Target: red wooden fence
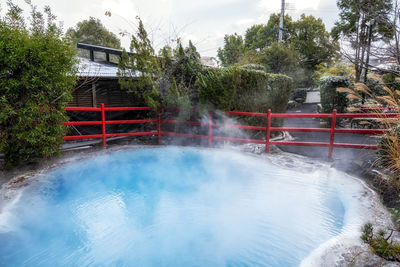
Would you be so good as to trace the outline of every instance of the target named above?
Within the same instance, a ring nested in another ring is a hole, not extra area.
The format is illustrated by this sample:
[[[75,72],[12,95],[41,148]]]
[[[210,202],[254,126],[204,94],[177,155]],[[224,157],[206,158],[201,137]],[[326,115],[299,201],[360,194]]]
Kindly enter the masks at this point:
[[[335,133],[377,134],[382,134],[388,131],[387,129],[346,129],[336,128],[336,122],[337,118],[400,118],[400,113],[355,113],[337,114],[336,109],[330,114],[297,114],[273,113],[269,110],[265,113],[244,112],[232,111],[224,112],[228,115],[233,115],[257,117],[262,117],[266,118],[266,127],[257,126],[225,124],[221,125],[213,122],[213,117],[214,111],[209,111],[207,122],[191,121],[184,122],[184,124],[208,127],[208,134],[204,135],[162,131],[162,124],[176,124],[177,120],[172,120],[162,119],[162,113],[161,109],[158,111],[157,118],[153,119],[131,120],[116,120],[106,121],[105,111],[148,111],[150,107],[116,107],[108,108],[101,104],[100,108],[86,107],[70,107],[64,108],[68,111],[94,111],[101,112],[101,121],[72,121],[64,123],[66,125],[102,125],[102,134],[85,135],[65,136],[63,140],[72,140],[101,138],[103,142],[103,146],[106,147],[107,137],[132,136],[157,135],[159,144],[163,135],[207,139],[209,148],[213,145],[213,140],[221,140],[237,142],[265,144],[265,152],[269,154],[269,145],[276,145],[314,146],[325,147],[329,147],[328,157],[332,159],[333,147],[346,148],[373,149],[377,149],[377,145],[338,143],[334,143],[335,137]],[[282,141],[271,141],[270,136],[272,131],[303,132],[323,132],[330,133],[330,137],[329,142],[304,142]],[[282,127],[271,127],[271,118],[331,118],[331,128],[304,128]],[[237,138],[233,137],[213,136],[213,129],[217,127],[222,127],[252,130],[264,131],[266,134],[265,140]],[[106,133],[106,124],[136,124],[138,123],[157,123],[157,131],[141,132],[115,133]]]

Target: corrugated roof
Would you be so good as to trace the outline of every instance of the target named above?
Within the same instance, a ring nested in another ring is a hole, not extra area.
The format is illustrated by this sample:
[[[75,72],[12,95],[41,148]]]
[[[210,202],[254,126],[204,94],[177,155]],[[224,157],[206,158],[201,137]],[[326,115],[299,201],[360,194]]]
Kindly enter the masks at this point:
[[[118,78],[117,71],[118,73],[118,66],[110,64],[92,61],[86,58],[79,57],[78,70],[76,75],[79,77],[88,77],[109,78]],[[138,77],[139,76],[139,72],[138,72],[134,74],[136,75],[131,75],[134,77]]]

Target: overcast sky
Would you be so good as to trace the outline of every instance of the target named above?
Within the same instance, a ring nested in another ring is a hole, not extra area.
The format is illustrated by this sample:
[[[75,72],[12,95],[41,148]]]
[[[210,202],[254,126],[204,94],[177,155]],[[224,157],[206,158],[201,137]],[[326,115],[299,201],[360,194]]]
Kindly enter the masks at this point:
[[[88,18],[92,16],[101,20],[108,29],[117,34],[124,31],[131,33],[135,33],[137,23],[136,16],[140,16],[144,22],[146,29],[151,34],[153,43],[157,50],[167,43],[180,36],[185,44],[190,39],[195,44],[202,56],[216,56],[217,48],[223,46],[223,38],[225,34],[237,33],[243,35],[248,27],[254,24],[266,23],[270,14],[280,12],[281,0],[30,0],[41,9],[45,5],[49,5],[59,21],[63,23],[65,29],[75,26],[77,22]],[[321,17],[329,31],[338,17],[338,12],[335,0],[290,0],[287,13],[296,19],[303,13]],[[129,36],[121,38],[123,47],[129,48]],[[23,0],[13,0],[24,9],[29,9]],[[4,11],[6,0],[0,0],[1,6]],[[106,11],[111,11],[111,17],[104,16]]]

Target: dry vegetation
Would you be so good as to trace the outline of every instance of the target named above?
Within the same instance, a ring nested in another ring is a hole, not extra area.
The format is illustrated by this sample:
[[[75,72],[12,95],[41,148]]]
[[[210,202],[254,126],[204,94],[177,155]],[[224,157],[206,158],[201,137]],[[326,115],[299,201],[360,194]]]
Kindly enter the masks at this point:
[[[355,83],[352,88],[338,88],[337,91],[347,93],[347,97],[353,105],[347,109],[351,112],[369,112],[382,114],[375,122],[382,128],[390,130],[380,138],[375,166],[386,173],[386,178],[382,176],[377,177],[378,188],[383,197],[384,203],[391,208],[395,220],[399,228],[400,216],[400,121],[400,117],[385,117],[386,114],[400,112],[400,91],[396,87],[384,82],[380,76],[371,73],[368,78],[376,80],[380,86],[381,94],[376,94],[376,92],[363,83]],[[391,240],[392,232],[398,230],[390,229],[390,234],[383,230],[379,230],[375,235],[372,224],[367,224],[362,228],[363,234],[360,239],[369,244],[376,254],[389,261],[400,261],[400,245],[395,243]],[[400,83],[400,78],[395,78],[394,83]]]
[[[376,95],[368,86],[363,83],[355,83],[352,88],[337,88],[337,91],[347,93],[347,98],[354,104],[364,102],[363,104],[350,106],[347,110],[351,112],[366,112],[383,114],[375,120],[381,128],[389,129],[389,132],[380,139],[378,154],[378,162],[375,163],[384,167],[390,174],[395,185],[400,188],[399,178],[400,176],[400,117],[386,117],[386,114],[391,113],[395,113],[400,111],[400,90],[393,90],[386,85],[380,76],[373,74],[369,74],[368,78],[373,79],[378,81],[382,89],[386,93],[383,95]],[[400,81],[396,77],[396,81]]]

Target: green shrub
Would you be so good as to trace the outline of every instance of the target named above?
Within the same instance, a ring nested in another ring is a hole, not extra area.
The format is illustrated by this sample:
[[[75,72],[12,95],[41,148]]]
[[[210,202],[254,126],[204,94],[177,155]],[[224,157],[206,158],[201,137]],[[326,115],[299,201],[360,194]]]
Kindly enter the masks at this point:
[[[291,94],[290,99],[295,101],[299,103],[304,103],[306,99],[307,95],[307,89],[305,88],[295,88]]]
[[[345,93],[337,92],[336,88],[342,87],[346,87],[346,88],[350,86],[350,78],[342,76],[327,76],[320,79],[320,93],[322,109],[322,113],[331,113],[335,109],[337,109],[338,113],[344,113],[348,104],[348,100]]]
[[[262,71],[250,70],[238,67],[230,67],[220,69],[216,68],[207,70],[198,78],[197,83],[200,104],[210,104],[216,109],[230,111],[235,110],[239,111],[260,112],[265,112],[269,109],[277,113],[286,112],[288,100],[293,86],[293,82],[291,78],[280,74],[269,74]]]
[[[390,234],[383,230],[379,230],[375,235],[372,223],[368,223],[363,226],[361,239],[366,243],[369,244],[377,255],[387,260],[400,262],[400,245],[392,242],[390,239],[394,230],[391,230]]]
[[[391,73],[387,73],[382,76],[382,79],[386,86],[390,88],[393,91],[400,90],[400,83],[399,78],[395,75]]]
[[[245,64],[247,65],[243,65],[239,67],[249,70],[253,70],[264,71],[265,73],[266,69],[265,66],[264,66],[260,64]]]
[[[0,150],[5,156],[5,167],[10,168],[23,161],[29,161],[50,156],[58,152],[67,128],[61,123],[68,120],[63,107],[71,100],[71,93],[76,79],[73,69],[75,63],[73,46],[62,38],[62,31],[53,23],[54,18],[49,9],[45,8],[47,19],[43,18],[43,15],[32,8],[32,22],[28,30],[21,16],[21,9],[9,2],[9,10],[7,15],[0,20]]]
[[[339,63],[335,63],[328,67],[326,63],[322,63],[316,66],[317,70],[315,72],[315,78],[317,78],[317,82],[323,77],[334,76],[338,76],[349,77],[351,80],[353,77],[353,67],[350,65]]]
[[[384,85],[380,80],[372,78],[368,77],[370,78],[367,78],[367,82],[365,83],[367,87],[371,90],[371,93],[375,96],[383,96],[388,94],[383,88]]]

